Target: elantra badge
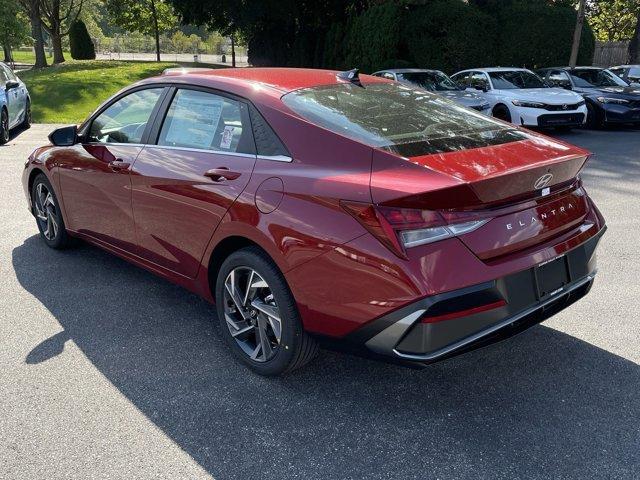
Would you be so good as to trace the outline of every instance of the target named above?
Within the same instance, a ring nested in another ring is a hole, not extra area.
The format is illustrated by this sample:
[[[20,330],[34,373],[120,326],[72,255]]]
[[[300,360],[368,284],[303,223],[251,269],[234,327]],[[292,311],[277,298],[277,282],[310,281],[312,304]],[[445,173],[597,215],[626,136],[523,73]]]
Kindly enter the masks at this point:
[[[548,173],[538,178],[534,184],[534,189],[541,189],[547,186],[551,181],[553,177],[553,174],[549,173]]]

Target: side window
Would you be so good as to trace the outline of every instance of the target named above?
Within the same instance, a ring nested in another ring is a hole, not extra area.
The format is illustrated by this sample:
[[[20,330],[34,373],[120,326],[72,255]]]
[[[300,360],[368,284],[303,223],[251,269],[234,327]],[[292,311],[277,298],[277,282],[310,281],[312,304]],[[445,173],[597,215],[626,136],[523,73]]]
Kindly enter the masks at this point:
[[[467,72],[463,73],[452,76],[452,79],[461,86],[466,88],[471,86],[469,80],[469,74],[470,73]]]
[[[116,101],[94,119],[89,130],[89,141],[104,143],[141,143],[143,134],[152,112],[164,88],[153,88],[134,92]]]
[[[3,88],[4,86],[8,80],[6,73],[3,66],[0,65],[0,84]]]
[[[255,154],[255,146],[248,118],[246,105],[237,101],[211,93],[196,90],[184,89],[178,89],[173,99],[162,126],[158,140],[158,145],[165,146],[202,149],[223,152],[230,152]]]
[[[13,71],[9,67],[5,65],[4,68],[6,75],[7,79],[10,80],[17,81],[17,78]]]
[[[384,72],[382,75],[382,77],[387,78],[385,79],[395,80],[395,75],[389,72]]]
[[[481,72],[473,72],[470,77],[470,86],[477,89],[487,91],[489,88],[488,80],[485,74]]]
[[[548,82],[554,86],[564,88],[571,89],[571,83],[567,73],[563,71],[558,70],[554,70],[549,73]]]
[[[258,155],[265,156],[281,156],[290,157],[291,155],[279,138],[255,107],[251,106],[250,109],[250,116]]]

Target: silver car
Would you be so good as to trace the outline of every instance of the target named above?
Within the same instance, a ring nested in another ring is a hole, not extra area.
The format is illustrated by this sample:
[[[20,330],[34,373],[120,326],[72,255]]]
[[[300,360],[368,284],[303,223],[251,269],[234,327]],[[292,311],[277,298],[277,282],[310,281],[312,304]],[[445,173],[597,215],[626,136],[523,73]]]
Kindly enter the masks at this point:
[[[0,145],[7,143],[10,137],[10,129],[19,126],[26,128],[30,127],[31,119],[30,95],[25,85],[6,64],[0,62]]]
[[[490,103],[479,93],[466,90],[441,71],[437,70],[421,69],[388,69],[373,73],[373,75],[420,87],[456,102],[462,105],[490,115]]]

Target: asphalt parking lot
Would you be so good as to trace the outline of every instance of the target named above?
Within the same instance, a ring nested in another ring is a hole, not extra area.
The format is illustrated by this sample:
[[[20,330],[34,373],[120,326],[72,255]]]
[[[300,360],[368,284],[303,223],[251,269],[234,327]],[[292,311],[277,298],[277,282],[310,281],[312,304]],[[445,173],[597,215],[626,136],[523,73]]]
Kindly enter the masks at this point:
[[[599,248],[599,275],[589,296],[556,317],[510,341],[417,371],[324,351],[304,370],[282,379],[265,379],[252,374],[236,363],[214,331],[213,308],[196,296],[86,244],[65,252],[50,251],[37,237],[36,223],[27,211],[20,180],[23,162],[36,145],[43,143],[52,125],[35,125],[0,148],[1,221],[0,258],[0,473],[1,479],[116,478],[314,479],[541,478],[638,478],[640,465],[640,130],[573,131],[561,137],[597,153],[584,174],[586,186],[608,221],[609,230]]]

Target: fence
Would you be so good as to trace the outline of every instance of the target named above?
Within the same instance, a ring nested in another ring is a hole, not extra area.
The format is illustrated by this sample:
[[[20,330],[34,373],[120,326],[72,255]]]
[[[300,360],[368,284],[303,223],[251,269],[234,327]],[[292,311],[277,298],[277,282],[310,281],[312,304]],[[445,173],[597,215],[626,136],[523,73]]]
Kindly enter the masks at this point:
[[[597,41],[594,53],[593,64],[594,66],[607,67],[628,63],[628,53],[629,41],[603,42]]]

